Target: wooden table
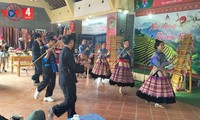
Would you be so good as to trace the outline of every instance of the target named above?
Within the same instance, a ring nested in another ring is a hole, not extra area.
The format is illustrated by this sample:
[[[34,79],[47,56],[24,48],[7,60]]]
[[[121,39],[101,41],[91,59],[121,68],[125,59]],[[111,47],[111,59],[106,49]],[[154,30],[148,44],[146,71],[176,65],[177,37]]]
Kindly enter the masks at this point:
[[[26,56],[12,56],[11,59],[11,71],[13,75],[14,66],[15,67],[17,67],[17,75],[20,76],[20,68],[22,67],[26,67],[33,66],[32,61],[32,56],[28,55]]]

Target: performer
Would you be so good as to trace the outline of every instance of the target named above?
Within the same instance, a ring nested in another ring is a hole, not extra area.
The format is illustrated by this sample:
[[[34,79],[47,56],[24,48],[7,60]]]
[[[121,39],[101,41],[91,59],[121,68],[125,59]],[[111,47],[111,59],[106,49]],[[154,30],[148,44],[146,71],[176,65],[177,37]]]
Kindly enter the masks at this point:
[[[93,44],[91,41],[88,46],[89,50],[86,51],[86,55],[88,58],[86,62],[89,62],[90,63],[89,72],[90,76],[88,77],[91,77],[91,75],[94,63],[94,52],[93,54],[94,51]]]
[[[86,62],[90,61],[91,56],[90,55],[90,48],[87,44],[87,43],[86,39],[83,39],[81,44],[78,49],[78,53],[80,54],[78,54],[76,62],[78,63],[79,62]],[[85,71],[82,75],[81,73],[81,77],[85,78],[87,76],[83,74],[86,73],[86,69]],[[78,76],[80,75],[79,73]]]
[[[32,48],[34,40],[34,34],[32,35],[30,35],[28,43],[28,50],[32,51]]]
[[[35,35],[35,39],[33,43],[32,50],[32,62],[33,62],[39,58],[41,54],[40,53],[40,46],[42,46],[41,35],[42,34],[36,33]],[[32,79],[34,83],[34,85],[35,85],[37,86],[40,82],[39,77],[42,73],[42,65],[41,60],[38,60],[38,61],[34,63],[35,69],[35,73],[32,77]]]
[[[120,47],[117,53],[118,62],[115,66],[115,69],[110,78],[110,82],[109,80],[110,85],[115,85],[115,84],[119,86],[120,88],[119,87],[119,91],[121,94],[125,94],[122,91],[122,87],[133,87],[134,85],[134,81],[131,68],[130,65],[130,63],[132,56],[131,50],[129,48],[129,41],[125,40],[123,43],[123,47]]]
[[[63,49],[60,54],[59,59],[60,63],[59,68],[59,83],[60,87],[62,90],[65,98],[63,103],[56,105],[49,109],[49,111],[48,120],[53,120],[53,116],[56,115],[58,118],[66,112],[68,112],[68,118],[72,118],[75,113],[76,115],[75,105],[77,97],[76,94],[76,81],[77,83],[76,72],[79,71],[80,71],[80,69],[84,70],[84,66],[80,64],[76,63],[75,64],[73,48],[74,44],[74,40],[72,39],[71,35],[68,35],[64,37],[63,36],[62,40],[64,44],[65,44]]]
[[[153,67],[153,68],[150,73],[150,76],[139,89],[137,92],[137,96],[141,98],[146,100],[147,104],[149,102],[155,102],[155,107],[166,108],[162,105],[159,104],[163,103],[167,103],[165,104],[171,103],[175,103],[175,95],[173,89],[171,85],[170,80],[167,76],[167,75],[166,71],[164,67],[170,64],[170,63],[166,58],[165,54],[161,51],[164,49],[164,42],[156,39],[154,47],[156,50],[156,51],[153,55],[150,62]]]
[[[3,72],[7,72],[6,68],[5,70],[6,62],[8,65],[7,61],[8,62],[9,53],[8,52],[9,46],[4,40],[3,43],[1,47],[2,49],[0,51],[1,52],[0,55],[0,70],[1,68],[1,62],[3,64],[2,71]]]
[[[89,46],[88,48],[86,41],[87,43],[86,39],[83,39],[81,44],[78,49],[78,51],[81,61],[87,60],[89,56],[90,55],[85,54],[87,53],[88,50],[89,52]]]
[[[40,92],[45,88],[47,87],[45,96],[44,101],[51,102],[55,101],[54,100],[51,96],[52,96],[54,88],[55,88],[56,72],[58,72],[58,68],[56,63],[57,53],[56,55],[55,50],[54,48],[50,48],[56,43],[57,40],[52,36],[48,36],[46,37],[47,43],[47,45],[43,46],[41,50],[41,54],[47,53],[42,59],[43,76],[43,80],[39,85],[36,90],[34,96],[35,99],[38,99],[39,97]]]
[[[108,61],[107,60],[108,57],[110,57],[110,55],[107,49],[106,48],[106,42],[102,42],[101,44],[101,48],[99,49],[97,53],[98,53],[98,58],[92,70],[91,76],[95,79],[99,77],[101,77],[100,83],[101,82],[103,85],[102,80],[102,79],[109,78],[110,78],[111,73]]]
[[[25,43],[23,38],[21,36],[19,39],[19,43],[18,47],[20,50],[24,50],[25,46]]]

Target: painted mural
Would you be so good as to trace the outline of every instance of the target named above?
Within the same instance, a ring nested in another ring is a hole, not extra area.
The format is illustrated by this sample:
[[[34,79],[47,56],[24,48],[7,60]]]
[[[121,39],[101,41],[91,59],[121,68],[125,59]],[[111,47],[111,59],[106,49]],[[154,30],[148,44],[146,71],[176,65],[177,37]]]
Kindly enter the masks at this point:
[[[200,47],[199,49],[200,41],[200,10],[191,10],[189,11],[175,12],[171,13],[159,14],[153,15],[151,14],[147,16],[136,17],[135,28],[135,62],[139,64],[148,65],[149,65],[150,58],[155,50],[153,46],[154,44],[155,39],[159,39],[164,41],[165,43],[165,47],[164,52],[167,56],[169,58],[177,54],[177,49],[178,43],[181,37],[185,34],[192,34],[193,38],[194,46],[194,50],[192,58],[193,58],[193,73],[198,74],[200,74]]]
[[[167,6],[171,5],[185,3],[198,1],[196,0],[135,0],[135,6],[136,4],[135,8],[137,9],[150,8],[165,6]]]

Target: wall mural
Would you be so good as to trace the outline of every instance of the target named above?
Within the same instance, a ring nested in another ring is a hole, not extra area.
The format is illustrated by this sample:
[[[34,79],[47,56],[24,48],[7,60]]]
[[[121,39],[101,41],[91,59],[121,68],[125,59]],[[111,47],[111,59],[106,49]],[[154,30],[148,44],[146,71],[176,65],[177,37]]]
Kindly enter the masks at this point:
[[[136,4],[135,8],[138,9],[147,8],[151,8],[163,6],[167,6],[171,5],[185,3],[198,1],[196,0],[135,0],[135,6]]]
[[[180,39],[184,34],[188,34],[188,33],[192,34],[193,38],[194,46],[194,50],[192,58],[193,59],[193,63],[192,70],[193,68],[193,73],[198,74],[200,74],[200,50],[199,46],[200,42],[200,10],[189,10],[191,11],[186,11],[169,13],[152,15],[151,14],[147,16],[136,17],[135,28],[135,63],[141,64],[144,65],[150,65],[149,62],[152,55],[155,50],[153,46],[154,46],[154,43],[155,39],[159,39],[164,41],[165,43],[165,47],[164,52],[167,56],[169,58],[173,57],[172,56],[177,54],[176,50],[177,50],[178,43]]]

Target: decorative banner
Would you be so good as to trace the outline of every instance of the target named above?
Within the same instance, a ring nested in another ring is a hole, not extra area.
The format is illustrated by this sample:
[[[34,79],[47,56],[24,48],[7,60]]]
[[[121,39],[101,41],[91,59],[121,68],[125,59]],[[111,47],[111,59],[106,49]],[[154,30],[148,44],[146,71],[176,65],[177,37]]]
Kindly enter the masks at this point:
[[[187,3],[192,2],[195,0],[153,0],[152,8],[153,7],[158,7],[172,5],[176,4]]]
[[[164,51],[168,58],[169,58],[177,53],[176,52],[178,42],[183,35],[188,33],[192,34],[194,43],[193,64],[193,72],[196,73],[200,74],[200,63],[198,58],[200,51],[200,46],[199,48],[200,42],[200,10],[189,10],[191,11],[176,12],[164,14],[159,14],[153,15],[151,14],[147,16],[136,17],[135,24],[135,33],[136,39],[135,37],[136,47],[136,51],[141,51],[143,46],[143,51],[144,51],[148,50],[146,54],[142,54],[145,52],[137,55],[137,52],[136,55],[136,59],[135,59],[138,63],[145,64],[146,64],[146,60],[149,63],[150,58],[154,50],[153,46],[154,44],[154,40],[156,39],[163,40],[165,43],[166,48]],[[148,56],[147,60],[145,58],[144,60],[145,56]]]
[[[194,2],[199,0],[136,0],[135,2],[136,8],[135,6],[136,9],[149,8],[159,7],[172,5],[184,3],[188,3],[191,2],[189,3]]]
[[[139,10],[136,12],[136,16],[145,16],[149,14],[157,14],[170,13],[175,12],[186,11],[191,10],[200,9],[200,2],[193,2],[191,3],[187,3],[187,5],[183,4],[171,6],[165,7],[160,7],[152,9],[145,9]]]
[[[192,11],[177,12],[165,14],[160,14],[154,15],[150,14],[147,16],[136,17],[136,21],[135,23],[136,29],[141,31],[144,35],[145,34],[150,37],[151,36],[153,35],[153,39],[154,38],[165,40],[170,40],[176,42],[177,42],[177,40],[181,38],[182,34],[189,33],[196,31],[198,31],[200,28],[200,10],[190,10]],[[200,35],[198,33],[197,36],[195,35],[196,37]]]
[[[106,16],[104,17],[99,18],[95,19],[88,19],[83,21],[82,24],[82,34],[89,34],[94,35],[99,34],[103,34],[107,32],[107,18]]]
[[[69,34],[71,34],[75,33],[75,30],[76,26],[74,21],[70,21],[69,26]]]
[[[135,8],[137,9],[148,8],[152,7],[153,0],[135,0],[135,3],[136,7]]]
[[[115,13],[111,14],[110,13],[107,17],[107,34],[108,36],[112,35],[116,35],[117,19],[117,14]]]
[[[112,49],[108,46],[110,46],[111,43],[112,45],[112,41],[110,41],[109,36],[115,36],[117,33],[116,34],[117,30],[117,13],[112,13],[114,14],[109,14],[107,17],[107,29],[106,40],[107,48],[108,50]]]

